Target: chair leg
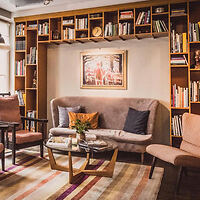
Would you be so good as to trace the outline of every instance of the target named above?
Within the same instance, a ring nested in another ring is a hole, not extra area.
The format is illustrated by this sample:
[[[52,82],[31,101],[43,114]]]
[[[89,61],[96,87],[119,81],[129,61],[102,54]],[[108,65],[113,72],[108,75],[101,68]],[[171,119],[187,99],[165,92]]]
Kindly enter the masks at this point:
[[[44,149],[43,144],[44,143],[40,144],[40,155],[43,159],[43,147]]]
[[[5,152],[3,150],[1,157],[2,155],[2,160],[1,158],[2,162],[2,171],[5,171]]]
[[[181,181],[184,168],[181,166],[180,167],[178,173],[177,181],[176,186],[176,194],[180,193],[179,192],[180,184]]]
[[[149,179],[153,178],[152,177],[155,166],[157,159],[158,158],[154,156],[153,159],[151,168],[149,176]]]
[[[144,162],[144,153],[141,153],[141,164],[145,163]]]
[[[15,165],[16,151],[14,147],[12,147],[12,164]]]

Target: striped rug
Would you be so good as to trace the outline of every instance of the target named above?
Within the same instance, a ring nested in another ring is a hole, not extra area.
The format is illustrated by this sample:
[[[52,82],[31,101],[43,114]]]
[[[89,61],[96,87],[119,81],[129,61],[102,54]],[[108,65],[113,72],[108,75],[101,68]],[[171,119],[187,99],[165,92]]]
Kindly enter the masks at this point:
[[[113,178],[99,177],[85,175],[80,181],[75,184],[68,184],[68,173],[49,169],[50,168],[47,154],[44,159],[41,159],[37,153],[33,151],[24,150],[17,153],[17,165],[11,165],[11,153],[6,153],[6,166],[7,172],[0,172],[0,200],[19,200],[23,199],[32,200],[56,200],[71,199],[76,200],[80,199],[89,200],[103,199],[112,200],[124,200],[129,199],[136,200],[134,199],[143,200],[155,200],[159,191],[160,186],[163,174],[163,169],[156,167],[154,171],[153,177],[150,181],[148,178],[150,166],[140,165],[118,162],[116,163]],[[103,169],[108,163],[108,161],[98,160],[93,160],[94,169]],[[57,154],[56,157],[58,163],[62,163],[63,165],[67,165],[67,157],[63,155]],[[73,162],[75,167],[79,167],[84,162],[84,158],[78,157],[73,157]]]

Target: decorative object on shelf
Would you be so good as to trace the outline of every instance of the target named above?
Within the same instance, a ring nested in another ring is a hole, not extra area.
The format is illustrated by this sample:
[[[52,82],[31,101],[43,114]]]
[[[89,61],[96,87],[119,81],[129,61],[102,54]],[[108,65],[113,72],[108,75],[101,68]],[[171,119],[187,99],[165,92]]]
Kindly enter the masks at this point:
[[[158,7],[155,9],[155,13],[160,13],[164,12],[164,7]]]
[[[80,36],[80,38],[86,38],[88,36],[84,33],[81,33]]]
[[[102,89],[104,88],[109,89],[126,89],[126,57],[127,51],[123,50],[101,50],[97,51],[95,50],[87,52],[82,52],[81,55],[81,88],[90,88],[98,89],[96,88]]]
[[[79,119],[77,119],[74,124],[76,125],[72,126],[72,129],[76,129],[77,136],[80,136],[80,140],[85,140],[85,132],[88,131],[88,130],[91,126],[89,122],[88,121],[84,122],[83,122]]]
[[[200,69],[200,50],[196,50],[195,53],[195,69]]]
[[[46,5],[46,6],[50,4],[50,3],[54,1],[52,0],[44,0],[44,5]]]
[[[32,88],[37,88],[37,72],[38,71],[34,70],[33,77],[33,81]]]
[[[94,37],[98,37],[102,34],[102,30],[101,27],[95,27],[94,29],[93,27],[92,34]]]
[[[59,31],[57,30],[53,31],[52,32],[52,39],[55,40],[59,40],[61,35]]]
[[[0,43],[5,43],[5,41],[0,32]]]

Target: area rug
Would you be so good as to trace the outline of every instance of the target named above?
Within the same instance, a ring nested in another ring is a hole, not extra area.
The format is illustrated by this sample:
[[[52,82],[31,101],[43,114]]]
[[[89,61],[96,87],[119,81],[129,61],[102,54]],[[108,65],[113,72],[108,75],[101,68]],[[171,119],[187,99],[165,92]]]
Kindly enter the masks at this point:
[[[154,171],[153,177],[150,181],[148,178],[150,167],[149,166],[118,162],[116,163],[113,178],[90,176],[86,175],[75,184],[68,184],[68,173],[50,169],[48,158],[46,154],[44,159],[40,158],[38,153],[24,150],[17,153],[17,165],[11,165],[11,153],[6,153],[6,172],[0,172],[0,200],[19,200],[23,199],[38,200],[53,200],[72,199],[76,200],[80,199],[89,200],[103,199],[114,200],[126,200],[130,199],[135,200],[135,199],[142,200],[155,200],[159,191],[164,169],[156,167]],[[100,160],[93,160],[94,169],[103,169],[108,163],[108,161]],[[58,154],[56,154],[57,163],[62,163],[63,165],[67,165],[67,156]],[[84,162],[84,158],[80,157],[73,157],[73,162],[75,167],[79,167]]]

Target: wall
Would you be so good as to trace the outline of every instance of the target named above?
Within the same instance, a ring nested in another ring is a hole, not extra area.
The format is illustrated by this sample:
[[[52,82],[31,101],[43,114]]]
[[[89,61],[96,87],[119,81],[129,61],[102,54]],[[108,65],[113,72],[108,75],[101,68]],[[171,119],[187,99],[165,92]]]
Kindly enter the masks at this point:
[[[168,143],[169,135],[169,85],[168,48],[168,38],[160,38],[158,39],[148,39],[138,40],[118,41],[93,43],[93,42],[82,44],[79,43],[71,45],[66,44],[60,45],[52,45],[48,47],[48,54],[47,61],[48,73],[47,75],[48,79],[47,83],[48,87],[47,93],[48,99],[47,103],[48,107],[48,117],[50,126],[51,128],[51,117],[49,104],[51,99],[62,96],[98,96],[121,97],[130,97],[153,98],[158,99],[161,103],[158,109],[156,128],[155,142]],[[101,48],[112,48],[128,50],[128,70],[127,74],[128,82],[128,90],[104,90],[80,89],[80,52],[93,49],[98,49]]]

